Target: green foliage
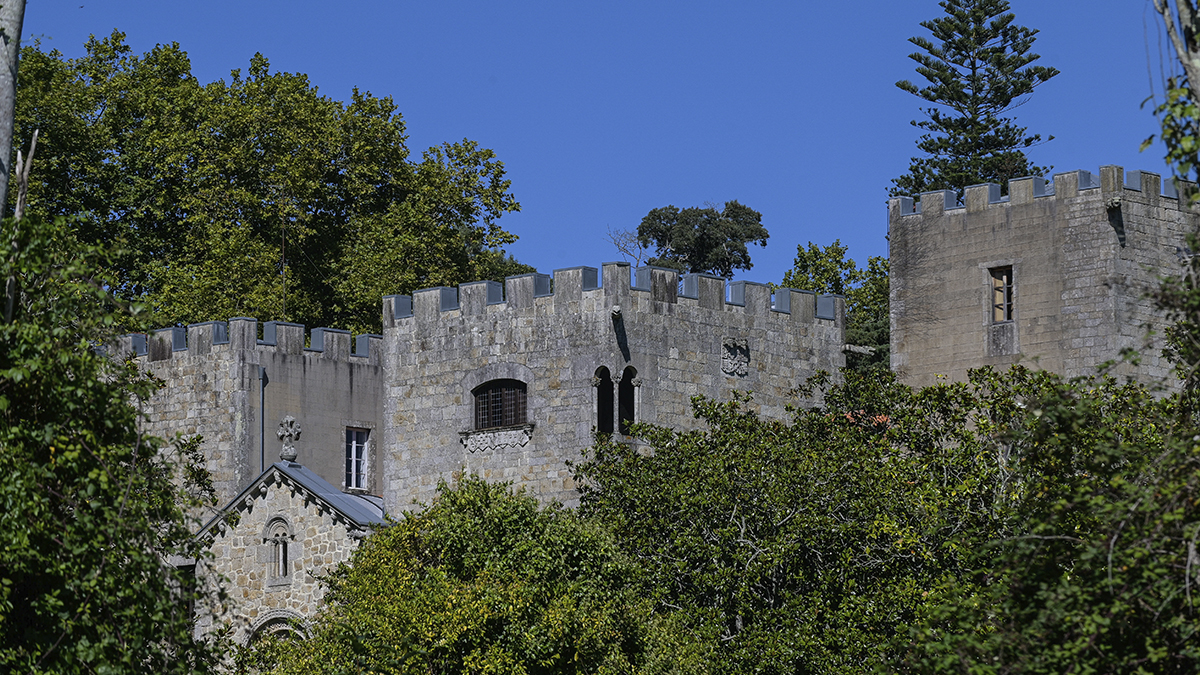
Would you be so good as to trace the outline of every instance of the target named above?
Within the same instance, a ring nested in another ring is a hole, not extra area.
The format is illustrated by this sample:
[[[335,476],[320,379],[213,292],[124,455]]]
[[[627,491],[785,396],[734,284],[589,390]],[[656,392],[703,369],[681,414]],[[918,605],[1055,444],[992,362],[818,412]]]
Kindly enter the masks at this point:
[[[711,273],[729,279],[735,269],[750,270],[752,265],[746,243],[754,243],[765,247],[769,234],[761,224],[761,214],[735,201],[728,201],[720,212],[713,206],[704,208],[694,207],[679,209],[672,205],[651,210],[640,224],[637,233],[639,243],[644,247],[656,246],[657,255],[649,260],[648,264],[673,268],[685,272]]]
[[[909,624],[923,602],[923,590],[957,568],[961,552],[946,548],[947,533],[971,518],[984,518],[971,504],[979,444],[968,428],[973,401],[965,385],[943,386],[917,393],[896,383],[889,373],[870,377],[848,372],[848,383],[827,392],[825,408],[797,411],[794,423],[760,419],[743,399],[724,403],[695,399],[695,411],[708,430],[683,432],[643,424],[635,428],[644,448],[601,440],[578,470],[583,490],[581,513],[608,525],[645,572],[641,590],[691,638],[690,653],[675,658],[681,671],[695,666],[694,657],[702,653],[707,671],[717,673],[859,673],[886,658],[897,629]]]
[[[1161,125],[1161,138],[1167,149],[1166,160],[1175,170],[1178,176],[1186,180],[1194,180],[1200,166],[1200,110],[1197,104],[1189,83],[1178,78],[1168,79],[1164,102],[1155,108],[1155,114],[1159,117]],[[1153,135],[1142,143],[1140,150],[1144,150],[1151,145],[1155,137]],[[1194,204],[1199,193],[1193,190],[1187,195]]]
[[[480,477],[466,476],[454,489],[441,484],[436,500],[419,514],[411,514],[365,540],[350,561],[330,577],[326,608],[315,624],[313,639],[288,647],[267,643],[256,656],[262,666],[279,661],[277,672],[300,673],[627,673],[644,660],[651,637],[646,603],[631,593],[634,570],[609,534],[559,506],[539,510],[535,497],[512,492],[507,484],[489,485]]]
[[[123,254],[113,259],[114,290],[124,299],[146,301],[159,324],[198,321],[244,315],[379,332],[380,296],[527,270],[499,249],[516,238],[496,224],[499,216],[519,209],[495,154],[468,140],[428,149],[418,162],[409,158],[405,127],[392,99],[354,90],[348,104],[320,95],[303,74],[271,73],[267,59],[256,54],[245,74],[235,70],[228,80],[202,85],[192,76],[187,55],[175,44],[158,46],[140,57],[132,55],[120,32],[88,43],[86,56],[71,60],[35,45],[24,48],[16,117],[18,139],[40,129],[38,168],[30,183],[30,210],[35,213],[79,216],[78,236],[87,243],[123,242]]]
[[[1058,382],[1022,400],[1027,412],[1007,435],[1006,481],[1011,487],[1007,508],[1000,512],[1002,537],[979,539],[973,576],[940,586],[928,611],[912,629],[913,649],[907,661],[916,672],[1031,673],[1192,673],[1200,666],[1200,653],[1194,641],[1198,623],[1190,587],[1194,581],[1200,480],[1199,447],[1173,423],[1174,401],[1156,400],[1137,385],[1118,386],[1109,381],[1093,387]]]
[[[711,672],[858,673],[870,670],[924,672],[1025,672],[987,669],[998,654],[1061,644],[1063,620],[1019,594],[1044,587],[1046,570],[1068,579],[1079,561],[1039,559],[1035,551],[1057,527],[1070,527],[1074,538],[1108,514],[1127,513],[1130,501],[1104,499],[1119,490],[1103,480],[1133,466],[1131,459],[1102,451],[1111,440],[1152,445],[1162,440],[1160,420],[1170,404],[1155,401],[1140,387],[1101,380],[1068,385],[1053,375],[1016,368],[1002,375],[987,369],[973,372],[968,383],[943,384],[915,391],[896,383],[890,374],[846,372],[846,383],[827,390],[822,407],[798,411],[791,424],[758,419],[743,401],[720,403],[697,399],[696,412],[708,430],[682,433],[648,425],[635,428],[645,448],[602,442],[578,472],[585,485],[581,513],[607,524],[645,571],[642,592],[691,637],[690,654],[704,653]],[[1098,498],[1079,503],[1057,499],[1064,491],[1093,489]],[[998,591],[998,579],[1019,579],[1026,583],[1009,598]],[[1138,618],[1141,635],[1163,630],[1144,616]],[[1057,672],[1114,672],[1069,670],[1060,659]],[[1088,540],[1101,548],[1113,538]],[[1130,587],[1131,598],[1147,589]],[[1004,633],[1000,625],[1025,633]]]
[[[1049,168],[1032,165],[1023,151],[1041,141],[1040,135],[1029,135],[1011,119],[1003,116],[1026,101],[1035,88],[1060,72],[1053,68],[1030,65],[1040,57],[1030,52],[1037,31],[1014,24],[1007,0],[942,0],[945,16],[920,23],[931,32],[934,41],[918,36],[909,40],[923,51],[909,55],[918,64],[916,70],[929,84],[922,88],[905,79],[896,86],[935,105],[921,110],[928,118],[912,124],[925,132],[916,143],[925,156],[912,158],[908,172],[893,181],[890,196],[905,196],[938,189],[960,190],[966,186],[988,182],[999,183],[1007,189],[1007,180],[1028,175],[1045,175]]]
[[[866,269],[860,269],[853,260],[846,257],[848,249],[840,243],[840,239],[823,248],[809,241],[807,250],[802,244],[798,246],[793,268],[786,273],[781,283],[782,287],[802,289],[825,294],[837,294],[846,296],[846,339],[849,344],[869,347],[874,350],[871,354],[847,353],[847,368],[859,371],[886,371],[890,365],[890,336],[888,259],[881,256],[870,256]]]
[[[109,280],[95,272],[109,262],[99,249],[77,244],[73,230],[62,219],[49,224],[28,217],[18,223],[3,221],[4,239],[11,242],[0,277],[8,279],[14,320],[0,324],[0,641],[0,671],[31,673],[188,673],[211,671],[217,658],[214,646],[193,642],[190,603],[203,600],[185,573],[166,563],[171,555],[194,559],[206,554],[190,534],[193,523],[184,510],[213,502],[213,492],[199,461],[198,438],[171,448],[138,432],[138,412],[130,402],[146,398],[156,385],[130,364],[117,364],[97,353],[95,346],[131,319],[107,291]]]

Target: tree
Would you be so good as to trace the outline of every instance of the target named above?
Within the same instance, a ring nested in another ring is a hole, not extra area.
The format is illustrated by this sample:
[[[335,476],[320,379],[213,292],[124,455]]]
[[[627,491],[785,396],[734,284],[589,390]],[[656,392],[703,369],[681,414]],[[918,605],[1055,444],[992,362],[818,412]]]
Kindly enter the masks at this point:
[[[1045,175],[1050,169],[1033,165],[1023,151],[1041,141],[1040,135],[1029,135],[1006,114],[1025,102],[1034,89],[1059,73],[1055,68],[1032,65],[1040,56],[1030,52],[1037,31],[1014,24],[1007,0],[943,0],[940,4],[946,15],[920,24],[930,31],[936,43],[919,36],[909,40],[923,51],[909,55],[918,65],[916,71],[929,83],[922,88],[905,79],[896,83],[899,88],[935,105],[921,110],[928,118],[912,123],[925,132],[916,143],[925,156],[911,158],[909,172],[893,180],[890,196],[906,196],[939,189],[960,190],[969,185],[991,182],[1007,187],[1008,179],[1032,175]]]
[[[495,154],[468,140],[428,149],[417,162],[409,157],[405,125],[392,100],[354,90],[346,103],[320,95],[304,75],[272,72],[266,58],[256,54],[246,72],[234,71],[228,79],[203,85],[192,76],[187,55],[176,45],[160,45],[141,56],[133,56],[119,31],[104,40],[90,39],[85,56],[71,60],[36,44],[23,50],[23,85],[18,97],[16,124],[19,134],[41,129],[41,167],[30,188],[30,211],[50,215],[78,214],[77,232],[85,243],[122,242],[124,253],[113,260],[117,296],[149,304],[159,325],[245,315],[378,332],[380,296],[526,271],[501,250],[516,238],[499,227],[496,219],[519,208]]]
[[[1200,475],[1193,422],[1179,424],[1177,399],[1157,400],[1137,385],[1116,386],[1111,380],[1096,388],[1061,381],[1021,399],[1025,412],[1003,436],[1006,481],[1012,488],[999,516],[1001,535],[986,540],[968,533],[960,545],[972,545],[974,573],[930,588],[931,603],[911,632],[912,648],[899,671],[938,673],[1194,673],[1200,665],[1200,651],[1194,642],[1199,623],[1195,593],[1196,538],[1200,524]]]
[[[728,201],[720,212],[713,205],[705,208],[694,207],[679,209],[672,205],[651,210],[642,220],[637,231],[638,242],[644,247],[656,246],[657,255],[649,260],[648,264],[674,268],[684,272],[698,272],[715,274],[727,278],[733,277],[733,269],[750,270],[752,265],[746,243],[765,246],[769,235],[761,223],[761,214],[735,201]]]
[[[0,671],[33,673],[189,673],[213,671],[220,655],[217,646],[193,640],[192,603],[210,600],[193,587],[186,570],[170,565],[169,559],[194,559],[207,554],[191,534],[196,523],[186,511],[214,502],[196,438],[173,447],[139,433],[136,401],[147,398],[156,385],[130,364],[118,363],[100,354],[96,346],[114,334],[116,325],[135,321],[107,291],[109,280],[97,271],[110,263],[102,250],[78,244],[68,223],[27,218],[3,223],[18,245],[0,261],[4,275],[16,278],[13,320],[0,324],[0,534]]]
[[[419,672],[424,673],[627,673],[644,663],[649,637],[644,602],[633,594],[629,580],[636,572],[609,534],[559,506],[540,509],[534,496],[512,492],[509,484],[490,485],[479,477],[465,475],[455,487],[440,484],[435,501],[419,513],[412,513],[365,540],[349,562],[331,575],[325,609],[315,622],[313,639],[284,648],[270,642],[244,660],[247,665],[278,665],[276,672],[299,673]]]
[[[633,447],[602,440],[579,470],[584,516],[605,522],[645,574],[640,591],[705,649],[710,672],[1133,672],[1107,667],[1073,669],[1067,656],[1085,658],[1089,635],[1077,629],[1122,629],[1133,645],[1139,637],[1175,637],[1160,642],[1182,647],[1188,625],[1157,625],[1150,615],[1158,607],[1184,610],[1186,540],[1175,537],[1194,532],[1197,520],[1172,520],[1195,509],[1192,491],[1170,490],[1169,538],[1153,536],[1115,558],[1133,577],[1150,571],[1161,584],[1129,584],[1121,597],[1127,601],[1144,594],[1148,602],[1126,618],[1104,603],[1104,555],[1138,496],[1148,498],[1169,483],[1136,481],[1139,471],[1163,455],[1127,450],[1158,447],[1171,404],[1152,398],[1143,388],[1102,378],[1068,383],[1049,373],[1015,367],[1008,372],[972,371],[969,381],[912,390],[890,376],[847,372],[844,384],[825,389],[821,406],[798,411],[790,423],[760,419],[741,401],[718,403],[697,399],[694,406],[706,429],[684,433],[642,424],[634,430],[645,446]],[[1048,584],[1078,582],[1090,584],[1066,607],[1036,596]],[[1003,670],[1024,653],[1054,656],[1045,670]],[[1198,484],[1193,449],[1191,461],[1170,472],[1177,484]],[[1172,560],[1147,555],[1169,540]],[[1059,555],[1084,546],[1092,556]]]
[[[0,206],[7,195],[11,166],[13,131],[13,114],[15,102],[20,43],[25,5],[25,0],[9,0],[0,5],[0,40],[4,44],[0,50],[3,62],[0,66]]]
[[[685,433],[641,423],[633,431],[644,443],[636,447],[601,439],[578,469],[582,515],[606,524],[644,572],[639,591],[654,602],[654,609],[691,636],[691,652],[679,661],[701,653],[711,673],[778,672],[858,673],[886,660],[898,627],[907,625],[925,601],[921,591],[946,574],[961,573],[961,552],[944,546],[954,528],[986,520],[985,481],[978,480],[986,467],[986,436],[973,434],[971,423],[978,420],[976,394],[963,385],[947,385],[916,393],[887,374],[875,378],[848,372],[845,385],[826,390],[823,407],[798,411],[791,422],[759,419],[743,399],[722,403],[696,398],[692,404],[706,428]]]
[[[1167,160],[1174,167],[1180,178],[1193,180],[1200,165],[1200,109],[1197,105],[1193,87],[1195,82],[1200,82],[1200,44],[1197,40],[1197,32],[1200,28],[1200,15],[1193,0],[1154,0],[1155,10],[1159,13],[1178,62],[1183,71],[1182,76],[1169,77],[1164,84],[1165,100],[1155,108],[1162,127],[1161,137],[1167,148]],[[1142,144],[1143,151],[1153,142],[1153,135]],[[1193,202],[1198,198],[1194,191],[1190,197]]]
[[[870,256],[866,269],[860,269],[852,259],[846,258],[847,248],[840,244],[840,239],[823,248],[809,241],[807,249],[802,245],[798,246],[793,268],[785,274],[780,286],[846,296],[846,339],[849,344],[871,348],[871,353],[850,352],[847,356],[847,367],[853,370],[870,371],[887,370],[890,366],[890,335],[888,259],[880,256]]]

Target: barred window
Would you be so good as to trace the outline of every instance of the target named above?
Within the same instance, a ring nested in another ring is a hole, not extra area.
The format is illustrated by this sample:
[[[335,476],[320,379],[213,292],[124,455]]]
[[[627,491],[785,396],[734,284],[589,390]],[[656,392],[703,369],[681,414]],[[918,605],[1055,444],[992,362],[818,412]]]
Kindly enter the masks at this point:
[[[989,269],[992,282],[992,323],[1001,323],[1013,320],[1013,271],[1011,265],[1002,267]]]
[[[473,392],[475,403],[475,429],[484,429],[524,424],[526,423],[526,384],[517,380],[505,379],[490,381],[476,388]]]

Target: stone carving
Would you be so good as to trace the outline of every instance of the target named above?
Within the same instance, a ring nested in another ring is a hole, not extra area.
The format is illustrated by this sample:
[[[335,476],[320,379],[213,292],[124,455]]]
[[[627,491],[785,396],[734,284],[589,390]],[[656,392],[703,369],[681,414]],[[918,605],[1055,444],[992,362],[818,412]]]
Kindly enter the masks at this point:
[[[730,376],[743,377],[748,374],[749,360],[748,340],[735,338],[725,338],[723,343],[721,367],[723,373]]]
[[[300,438],[302,430],[298,422],[291,415],[287,415],[280,423],[276,435],[283,443],[280,455],[280,459],[287,462],[294,462],[298,456],[293,442]]]
[[[494,451],[509,448],[524,447],[531,438],[534,424],[530,423],[516,427],[509,427],[501,429],[460,432],[460,442],[470,452]]]

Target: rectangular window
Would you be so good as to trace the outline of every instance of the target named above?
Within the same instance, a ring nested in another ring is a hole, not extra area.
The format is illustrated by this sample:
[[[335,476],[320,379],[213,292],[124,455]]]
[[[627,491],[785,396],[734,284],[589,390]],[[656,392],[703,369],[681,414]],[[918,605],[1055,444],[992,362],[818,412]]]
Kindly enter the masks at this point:
[[[1001,323],[1013,320],[1013,274],[1011,265],[989,269],[992,283],[992,323]]]
[[[526,384],[516,380],[494,380],[477,387],[473,392],[475,403],[475,429],[485,429],[522,424],[526,424]]]
[[[346,428],[346,463],[345,484],[346,488],[366,488],[366,479],[365,472],[369,429]]]

